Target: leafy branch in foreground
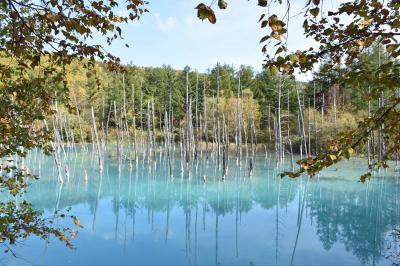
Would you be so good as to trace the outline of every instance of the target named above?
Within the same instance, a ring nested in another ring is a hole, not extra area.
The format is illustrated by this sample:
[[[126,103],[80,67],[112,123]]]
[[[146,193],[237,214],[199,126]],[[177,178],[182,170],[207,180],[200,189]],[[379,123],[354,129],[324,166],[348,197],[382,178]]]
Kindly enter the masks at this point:
[[[0,200],[0,242],[10,251],[9,244],[14,245],[20,240],[33,234],[47,240],[52,234],[70,247],[72,232],[69,228],[60,229],[52,223],[53,219],[66,217],[65,214],[55,213],[51,219],[44,218],[42,212],[35,210],[29,202],[15,203],[30,181],[38,178],[19,166],[18,158],[26,157],[28,150],[38,148],[47,153],[53,152],[50,143],[53,134],[44,125],[43,121],[54,114],[53,108],[57,95],[68,98],[68,83],[65,77],[65,68],[74,60],[85,60],[87,69],[92,67],[95,60],[101,60],[111,69],[119,69],[120,60],[105,50],[103,46],[89,42],[99,32],[110,45],[115,39],[122,39],[121,24],[139,19],[146,11],[147,1],[137,0],[126,0],[122,6],[116,0],[102,1],[87,1],[81,0],[63,1],[5,0],[0,2],[0,153],[0,189],[2,194],[13,197],[11,201]],[[74,220],[76,226],[80,226],[79,220],[73,216],[68,216]]]
[[[31,204],[26,201],[19,202],[21,203],[9,202],[0,205],[0,242],[5,248],[5,252],[11,252],[15,257],[16,255],[10,246],[14,246],[19,242],[33,235],[34,235],[44,240],[49,240],[51,236],[58,238],[62,243],[63,241],[68,248],[73,248],[72,239],[76,237],[77,233],[76,229],[66,228],[61,228],[53,222],[57,219],[69,217],[77,227],[81,227],[80,222],[75,216],[56,211],[51,217],[44,217],[43,212],[35,210],[34,209]]]
[[[387,125],[384,129],[386,135],[390,135],[394,141],[390,142],[385,155],[382,160],[376,162],[369,166],[370,170],[374,169],[376,170],[382,167],[386,168],[388,167],[387,160],[391,159],[389,156],[394,154],[400,150],[400,126],[398,122],[400,115],[400,111],[397,107],[400,103],[400,96],[388,107],[382,107],[375,113],[373,117],[369,117],[359,124],[358,129],[349,132],[341,133],[338,138],[330,141],[326,150],[323,154],[313,157],[306,158],[296,162],[300,166],[300,170],[296,172],[285,172],[281,174],[281,177],[287,176],[292,177],[298,177],[303,173],[313,176],[322,170],[345,159],[349,159],[357,147],[365,143],[373,130],[378,130],[385,122]],[[363,182],[372,174],[369,172],[360,177],[360,181]]]
[[[71,248],[72,229],[66,228],[59,228],[52,223],[54,219],[64,216],[66,214],[55,213],[51,220],[43,217],[41,211],[34,210],[31,204],[25,201],[18,203],[20,197],[31,180],[36,180],[37,176],[30,173],[28,169],[22,168],[17,158],[26,157],[28,149],[39,148],[47,153],[52,152],[48,142],[51,138],[51,133],[45,130],[37,123],[53,113],[51,106],[52,91],[47,88],[46,84],[51,83],[51,76],[33,77],[27,73],[25,68],[18,65],[12,59],[2,61],[3,65],[0,72],[0,133],[2,137],[0,141],[0,190],[2,194],[13,197],[12,201],[0,201],[0,240],[6,251],[10,251],[12,246],[30,235],[35,235],[43,239],[47,239],[51,236],[55,236]]]
[[[398,85],[398,59],[400,55],[400,44],[397,39],[400,34],[400,2],[396,0],[385,1],[373,0],[350,0],[342,2],[335,8],[326,8],[321,0],[313,0],[305,1],[302,9],[293,11],[290,0],[274,0],[268,1],[259,0],[258,5],[266,8],[266,12],[262,14],[259,20],[261,27],[269,32],[260,41],[263,45],[262,50],[266,56],[264,67],[275,74],[292,74],[296,70],[303,72],[311,71],[316,64],[329,60],[325,67],[328,71],[333,70],[343,62],[347,65],[357,64],[362,58],[364,52],[376,45],[381,49],[388,58],[387,62],[379,62],[376,69],[363,69],[361,74],[358,69],[350,68],[344,74],[346,80],[352,83],[358,83],[357,87],[363,89],[365,94],[370,94],[371,100],[377,100],[379,106],[378,110],[368,118],[360,122],[357,130],[344,132],[329,143],[327,149],[320,155],[299,161],[300,169],[297,173],[282,173],[294,177],[298,176],[304,172],[313,175],[325,168],[345,158],[349,158],[355,150],[365,144],[370,136],[369,132],[377,129],[379,136],[379,151],[378,160],[370,165],[370,169],[388,166],[386,161],[398,155],[400,121],[398,111],[392,103],[398,103]],[[292,13],[304,16],[303,27],[305,37],[314,41],[314,46],[301,50],[291,51],[288,45],[288,32]],[[274,6],[279,7],[284,6],[286,10],[282,16],[270,13]],[[363,182],[371,173],[361,176]],[[360,80],[360,77],[366,77],[370,79]],[[208,16],[215,15],[210,10]],[[371,85],[375,85],[370,93]]]

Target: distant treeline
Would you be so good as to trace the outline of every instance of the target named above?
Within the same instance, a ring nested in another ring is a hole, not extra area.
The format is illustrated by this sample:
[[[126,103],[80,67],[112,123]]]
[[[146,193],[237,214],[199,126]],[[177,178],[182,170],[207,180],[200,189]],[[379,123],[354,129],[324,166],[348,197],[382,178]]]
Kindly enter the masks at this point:
[[[174,122],[177,126],[185,117],[185,107],[186,73],[189,73],[189,97],[194,100],[192,106],[194,114],[196,91],[198,95],[198,109],[203,111],[204,103],[204,93],[211,109],[217,95],[217,87],[219,82],[220,111],[226,112],[227,119],[233,123],[235,105],[240,80],[240,96],[248,105],[247,109],[252,108],[255,116],[255,125],[260,141],[270,141],[270,135],[274,136],[273,120],[277,115],[280,108],[282,118],[290,129],[295,139],[298,134],[297,115],[299,109],[296,88],[299,92],[303,112],[310,110],[313,119],[313,108],[318,113],[316,120],[322,120],[321,114],[325,115],[324,122],[319,121],[319,130],[325,126],[327,130],[325,134],[336,132],[342,129],[354,126],[357,119],[363,117],[368,107],[365,103],[366,96],[331,80],[331,77],[324,78],[325,73],[315,73],[315,79],[308,83],[296,81],[293,76],[273,76],[268,71],[257,72],[248,66],[241,66],[238,70],[230,65],[216,65],[205,73],[199,73],[188,67],[182,70],[175,70],[169,66],[157,67],[141,67],[133,65],[127,65],[123,73],[109,72],[101,63],[88,68],[83,63],[75,62],[66,68],[65,77],[66,85],[68,89],[68,97],[63,96],[63,84],[56,84],[60,103],[67,104],[66,99],[71,107],[81,109],[82,117],[88,117],[83,121],[90,121],[90,107],[94,107],[97,122],[105,120],[115,100],[118,107],[122,108],[124,101],[124,90],[127,104],[132,106],[132,90],[134,95],[138,125],[140,121],[140,102],[142,98],[144,113],[147,107],[147,102],[154,99],[156,113],[163,115],[165,110],[170,110],[170,105],[174,112]],[[337,124],[333,129],[333,110],[335,104]],[[115,125],[114,117],[110,116],[110,126]],[[128,109],[128,117],[132,116],[130,107]],[[160,122],[160,115],[156,115],[156,121]],[[305,113],[303,118],[307,120],[309,114]],[[85,137],[90,138],[89,130]],[[245,115],[250,110],[245,110]],[[281,92],[279,97],[279,87]]]
[[[250,121],[254,124],[257,142],[276,146],[276,139],[280,138],[284,144],[290,139],[295,151],[299,150],[300,141],[304,142],[302,146],[317,152],[329,138],[342,130],[356,127],[356,121],[367,116],[369,95],[365,90],[346,85],[341,76],[346,67],[339,67],[333,71],[326,72],[322,64],[310,82],[299,82],[292,76],[274,75],[266,71],[257,72],[248,66],[241,66],[237,69],[227,64],[217,64],[205,72],[199,72],[186,66],[183,70],[176,70],[169,66],[155,67],[141,67],[129,64],[124,66],[121,72],[111,72],[101,63],[90,64],[86,61],[76,61],[59,70],[59,75],[63,75],[64,82],[60,83],[48,84],[49,90],[53,90],[57,97],[58,111],[68,117],[69,125],[74,133],[76,141],[92,141],[91,107],[93,107],[96,120],[100,127],[109,127],[111,132],[118,122],[113,114],[114,101],[119,113],[126,106],[126,120],[131,121],[135,116],[137,129],[147,131],[146,116],[150,103],[155,113],[154,128],[159,132],[163,132],[165,112],[174,112],[170,122],[176,129],[184,122],[186,113],[186,85],[188,89],[188,96],[191,102],[192,115],[197,114],[197,121],[202,113],[204,122],[208,119],[210,131],[212,126],[211,118],[217,111],[226,117],[227,137],[233,142],[237,133],[237,111],[240,105],[243,131],[250,130]],[[366,56],[365,65],[373,64],[376,51],[370,51]],[[204,107],[206,103],[208,118],[204,120]],[[216,104],[218,86],[218,109]],[[369,105],[375,108],[376,102]],[[131,110],[134,104],[135,110]],[[193,117],[192,122],[196,122]]]

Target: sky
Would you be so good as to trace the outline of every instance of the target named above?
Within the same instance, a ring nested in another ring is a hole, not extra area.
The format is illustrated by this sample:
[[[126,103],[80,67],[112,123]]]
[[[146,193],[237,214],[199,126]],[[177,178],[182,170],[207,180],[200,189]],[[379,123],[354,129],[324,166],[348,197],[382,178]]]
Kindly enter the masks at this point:
[[[258,71],[262,70],[263,56],[259,42],[265,30],[261,29],[258,21],[265,8],[257,7],[257,0],[228,0],[228,10],[219,10],[215,4],[215,9],[217,17],[217,23],[213,25],[207,21],[202,21],[197,18],[195,8],[202,0],[152,0],[148,6],[149,12],[143,15],[139,21],[131,22],[122,27],[124,40],[115,42],[112,46],[106,49],[115,55],[120,57],[123,63],[131,63],[141,66],[155,66],[170,65],[176,69],[182,69],[187,66],[202,72],[214,66],[217,62],[230,64],[235,66],[246,65],[252,66],[254,70]],[[303,17],[299,16],[291,19],[289,30],[289,48],[296,50],[308,47],[311,43],[304,38],[302,26]],[[300,10],[304,2],[297,1],[291,5],[293,10]],[[269,11],[275,13],[282,12],[282,8]],[[307,79],[307,75],[300,75],[300,79]],[[127,49],[123,43],[127,43],[131,46]]]

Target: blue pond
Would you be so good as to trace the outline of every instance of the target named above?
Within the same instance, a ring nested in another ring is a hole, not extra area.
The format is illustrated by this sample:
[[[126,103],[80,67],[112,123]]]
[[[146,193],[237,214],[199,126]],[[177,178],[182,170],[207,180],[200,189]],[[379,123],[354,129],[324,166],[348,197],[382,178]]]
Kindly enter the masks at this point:
[[[69,180],[61,184],[57,180],[57,173],[53,158],[44,155],[37,151],[32,151],[27,160],[32,172],[40,175],[40,180],[31,184],[25,197],[49,216],[57,209],[64,210],[72,206],[72,213],[80,219],[83,227],[73,241],[75,249],[69,249],[53,238],[48,242],[31,237],[14,248],[19,258],[14,258],[9,254],[0,255],[0,263],[7,265],[122,265],[153,266],[205,265],[248,265],[391,265],[399,261],[400,199],[400,188],[399,173],[393,170],[376,174],[373,179],[365,183],[358,182],[358,177],[364,173],[366,162],[360,159],[354,159],[327,170],[315,178],[282,179],[277,175],[289,165],[277,165],[274,158],[267,159],[261,154],[254,158],[254,168],[251,178],[248,174],[248,160],[244,159],[240,168],[231,157],[225,181],[221,178],[223,170],[216,166],[216,158],[202,159],[192,164],[190,177],[185,173],[181,175],[179,153],[174,158],[174,178],[170,179],[166,157],[157,153],[155,162],[140,160],[130,168],[128,160],[121,163],[109,154],[105,154],[103,172],[99,172],[95,154],[88,149],[68,154]],[[61,226],[70,226],[69,222],[62,219],[55,221]]]

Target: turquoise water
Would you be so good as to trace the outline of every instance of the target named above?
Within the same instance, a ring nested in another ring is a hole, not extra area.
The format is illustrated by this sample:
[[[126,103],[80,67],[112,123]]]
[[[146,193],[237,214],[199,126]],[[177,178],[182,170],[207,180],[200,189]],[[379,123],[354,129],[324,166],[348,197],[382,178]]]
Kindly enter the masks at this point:
[[[192,165],[190,178],[181,175],[179,154],[175,154],[174,179],[169,178],[166,158],[157,153],[156,163],[149,163],[144,159],[131,168],[126,160],[119,166],[116,159],[106,155],[102,174],[98,170],[97,161],[92,152],[82,151],[68,154],[69,180],[61,184],[57,182],[57,174],[52,157],[46,157],[38,152],[32,152],[27,162],[33,172],[40,174],[41,179],[31,185],[26,196],[38,209],[42,209],[49,215],[56,209],[72,208],[72,213],[79,217],[84,228],[79,230],[79,235],[73,242],[76,249],[70,250],[53,238],[49,243],[33,238],[24,241],[16,249],[18,259],[5,254],[0,255],[0,263],[7,265],[157,265],[339,265],[391,265],[400,259],[395,257],[400,251],[396,236],[392,234],[400,225],[400,182],[396,171],[381,173],[365,184],[357,182],[359,175],[365,171],[365,162],[357,159],[352,160],[324,172],[318,177],[311,179],[306,177],[295,179],[279,178],[278,174],[282,169],[278,167],[273,159],[266,160],[264,154],[254,158],[254,170],[252,176],[248,176],[248,161],[244,161],[241,169],[231,157],[225,181],[221,179],[222,171],[215,166],[216,158],[204,159]],[[62,225],[66,222],[59,219],[58,224]]]

